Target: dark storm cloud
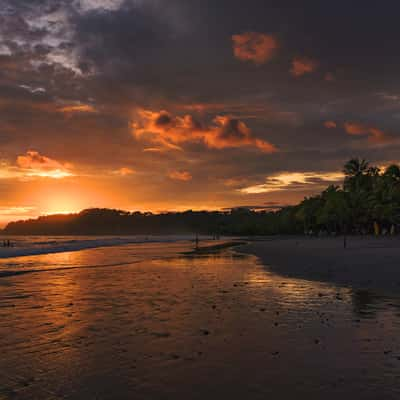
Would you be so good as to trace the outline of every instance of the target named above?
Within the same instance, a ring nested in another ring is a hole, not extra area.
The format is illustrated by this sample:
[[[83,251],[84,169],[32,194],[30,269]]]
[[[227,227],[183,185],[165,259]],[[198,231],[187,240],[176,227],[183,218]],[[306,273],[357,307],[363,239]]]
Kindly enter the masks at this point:
[[[0,0],[0,140],[2,144],[2,158],[12,159],[33,149],[52,158],[70,161],[88,171],[99,170],[136,170],[128,178],[141,183],[144,198],[151,199],[157,191],[168,192],[172,184],[176,185],[169,197],[177,196],[188,203],[194,198],[205,199],[210,192],[221,202],[236,204],[264,204],[265,198],[255,196],[243,199],[238,193],[239,189],[265,184],[266,178],[287,171],[321,174],[338,171],[347,158],[359,155],[376,161],[395,160],[399,151],[400,85],[398,74],[400,59],[397,44],[400,39],[400,29],[397,21],[400,5],[392,0],[381,4],[375,1],[307,1],[228,0]],[[154,124],[167,139],[173,137],[177,116],[190,116],[190,122],[181,132],[179,143],[184,144],[184,152],[143,152],[144,144],[130,132],[140,110],[148,110],[158,117]],[[250,130],[252,139],[272,143],[280,152],[268,154],[250,148],[222,146],[220,141],[241,143]],[[190,172],[191,180],[165,179],[166,171]],[[326,182],[310,178],[306,185],[292,185],[295,189],[317,187]],[[362,124],[362,134],[349,134],[345,123]],[[219,138],[213,146],[204,146],[204,140],[188,140],[199,136]],[[324,126],[329,120],[331,129]]]

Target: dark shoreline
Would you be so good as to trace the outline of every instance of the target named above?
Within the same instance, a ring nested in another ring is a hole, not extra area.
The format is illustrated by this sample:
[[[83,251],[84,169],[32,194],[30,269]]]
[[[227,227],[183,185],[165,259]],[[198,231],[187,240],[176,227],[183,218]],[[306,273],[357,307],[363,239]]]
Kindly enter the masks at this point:
[[[181,254],[187,255],[204,254],[206,254],[211,253],[230,248],[241,246],[248,244],[248,241],[239,240],[237,241],[231,241],[220,243],[213,245],[203,246],[199,246],[198,248],[191,251],[185,252]]]
[[[316,238],[294,237],[286,238],[282,237],[274,240],[263,240],[250,241],[238,249],[242,253],[256,255],[268,269],[283,276],[335,284],[336,285],[361,289],[400,291],[400,239],[396,238],[350,237],[348,247],[343,249],[343,238]]]

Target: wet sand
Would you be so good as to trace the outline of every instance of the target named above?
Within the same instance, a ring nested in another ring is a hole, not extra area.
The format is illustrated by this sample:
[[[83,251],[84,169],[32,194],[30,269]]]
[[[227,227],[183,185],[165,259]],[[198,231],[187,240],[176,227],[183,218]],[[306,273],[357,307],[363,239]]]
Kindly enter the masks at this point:
[[[377,290],[389,290],[395,292],[400,290],[400,238],[348,237],[347,242],[347,248],[343,248],[343,238],[292,238],[273,238],[251,242],[240,249],[245,253],[254,254],[272,271],[287,276],[332,283],[340,285]]]
[[[181,255],[193,246],[187,244],[170,246],[154,245],[132,245],[22,258],[0,262],[0,268],[32,269],[36,272],[0,278],[0,399],[225,399],[291,399],[295,398],[324,399],[350,398],[357,399],[399,399],[400,392],[400,298],[333,284],[281,276],[269,270],[254,255],[242,255],[229,249],[217,253]]]

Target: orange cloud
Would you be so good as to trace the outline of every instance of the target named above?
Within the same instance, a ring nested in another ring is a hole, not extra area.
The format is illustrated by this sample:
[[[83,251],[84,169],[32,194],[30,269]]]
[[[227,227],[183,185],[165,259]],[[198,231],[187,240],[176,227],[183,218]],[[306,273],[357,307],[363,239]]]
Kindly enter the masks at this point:
[[[128,167],[123,167],[113,172],[116,174],[122,176],[128,176],[134,174],[135,172],[134,170]]]
[[[96,112],[96,110],[93,106],[85,104],[80,104],[78,105],[72,105],[63,107],[58,109],[58,111],[65,113],[92,113]]]
[[[381,130],[376,128],[370,128],[369,133],[370,131],[371,136],[368,137],[369,142],[379,144],[383,144],[391,142],[394,140],[387,135]]]
[[[182,181],[186,181],[185,182],[192,180],[192,176],[189,172],[185,171],[171,171],[168,175],[170,179]]]
[[[305,57],[294,58],[292,62],[292,67],[290,71],[293,76],[298,77],[299,77],[306,74],[314,72],[318,67],[318,62],[309,58]]]
[[[240,192],[248,194],[255,194],[273,192],[285,190],[303,190],[311,187],[318,188],[324,188],[327,184],[341,181],[343,178],[343,173],[334,171],[332,172],[283,172],[267,177],[265,183],[257,185],[246,187],[239,189]]]
[[[210,148],[218,149],[251,146],[255,147],[266,153],[272,153],[277,151],[276,147],[268,142],[254,137],[249,127],[243,122],[235,118],[228,116],[218,116],[214,118],[213,122],[210,126],[206,126],[194,119],[191,115],[175,116],[166,111],[155,112],[147,110],[141,110],[138,112],[139,122],[132,122],[132,133],[138,139],[145,138],[151,142],[160,145],[163,149],[182,150],[181,144],[189,142],[201,142]],[[152,151],[155,150],[153,146]]]
[[[351,135],[363,135],[368,134],[369,127],[362,125],[358,123],[349,122],[345,122],[344,127],[346,132]]]
[[[352,135],[364,135],[368,136],[368,142],[375,144],[382,144],[387,143],[392,141],[392,138],[386,134],[381,130],[377,128],[365,125],[359,123],[349,122],[345,122],[344,127],[347,134]]]
[[[42,155],[38,151],[29,150],[25,155],[21,155],[17,157],[16,163],[19,168],[23,172],[25,176],[30,176],[57,178],[62,178],[72,176],[72,173],[68,170],[71,168],[71,164],[66,163],[64,164],[58,161]]]
[[[241,61],[247,61],[254,62],[257,66],[268,62],[272,58],[279,46],[277,40],[271,35],[254,32],[247,32],[240,34],[232,35],[234,56]]]
[[[336,122],[332,121],[326,121],[325,123],[324,121],[324,126],[329,129],[332,129],[337,127],[337,126]]]

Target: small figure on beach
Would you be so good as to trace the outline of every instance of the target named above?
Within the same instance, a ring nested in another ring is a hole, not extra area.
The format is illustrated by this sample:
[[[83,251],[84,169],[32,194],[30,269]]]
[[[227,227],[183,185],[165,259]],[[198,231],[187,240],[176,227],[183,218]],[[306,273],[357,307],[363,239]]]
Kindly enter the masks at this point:
[[[375,221],[373,224],[374,232],[375,236],[379,236],[380,232],[380,228],[379,224]]]

